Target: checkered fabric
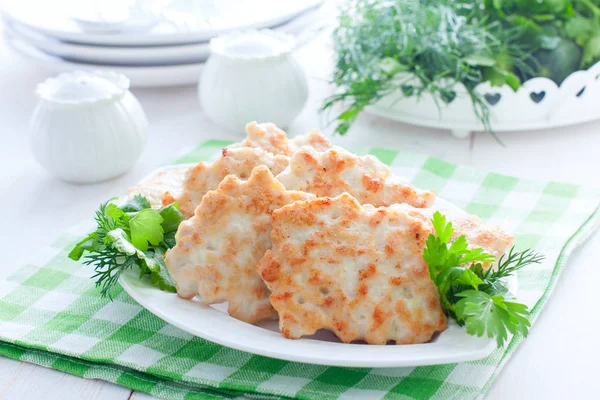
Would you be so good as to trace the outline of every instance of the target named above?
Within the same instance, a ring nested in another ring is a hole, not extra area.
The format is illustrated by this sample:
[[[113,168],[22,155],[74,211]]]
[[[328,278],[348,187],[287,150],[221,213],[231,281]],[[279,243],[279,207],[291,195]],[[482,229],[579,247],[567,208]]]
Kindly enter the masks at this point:
[[[266,358],[231,349],[197,338],[166,323],[137,304],[121,288],[112,302],[101,298],[90,277],[91,269],[67,258],[68,250],[90,227],[89,223],[69,231],[6,280],[0,282],[0,355],[53,368],[86,378],[102,379],[167,399],[196,399],[231,398],[242,395],[259,398],[342,399],[475,399],[484,394],[523,338],[516,336],[503,348],[482,360],[465,363],[414,368],[356,369],[309,365]],[[392,166],[395,171],[412,179],[417,187],[434,189],[442,197],[489,222],[496,223],[515,233],[518,248],[534,247],[546,255],[545,263],[531,266],[519,273],[519,299],[531,307],[536,318],[551,293],[569,255],[598,225],[600,190],[563,183],[530,181],[456,165],[431,157],[382,149],[371,149],[370,153]],[[177,161],[183,163],[213,158],[227,142],[209,141]]]

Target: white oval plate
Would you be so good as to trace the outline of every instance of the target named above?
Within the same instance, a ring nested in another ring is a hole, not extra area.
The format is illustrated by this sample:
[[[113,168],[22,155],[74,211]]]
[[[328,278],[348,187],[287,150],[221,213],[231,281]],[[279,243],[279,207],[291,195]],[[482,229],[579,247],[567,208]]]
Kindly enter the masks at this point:
[[[6,37],[6,43],[15,51],[24,57],[33,61],[50,74],[56,74],[78,70],[91,70],[112,71],[124,74],[130,79],[131,87],[156,87],[190,85],[194,85],[198,83],[204,63],[160,66],[118,66],[102,64],[85,63],[66,61],[61,58],[49,55],[15,38]]]
[[[285,23],[303,12],[319,5],[324,0],[297,0],[293,1],[265,0],[246,1],[236,0],[218,0],[201,2],[195,1],[175,1],[170,4],[160,21],[147,31],[126,30],[121,32],[109,33],[86,32],[68,15],[69,11],[82,6],[82,0],[56,0],[50,1],[28,0],[14,0],[3,10],[6,20],[18,22],[47,36],[75,43],[118,46],[130,46],[141,45],[145,46],[181,44],[203,42],[228,31],[237,30],[269,28]],[[196,15],[196,20],[191,19],[191,15]],[[228,15],[219,15],[226,11]],[[198,22],[202,17],[206,20]]]
[[[70,61],[77,62],[134,66],[151,66],[200,63],[204,62],[210,54],[208,42],[190,44],[166,46],[141,46],[137,47],[111,46],[100,46],[66,42],[44,35],[17,22],[7,22],[4,29],[8,35],[53,56],[61,57]],[[315,24],[319,11],[311,9],[304,12],[287,23],[276,28],[273,30],[295,35],[299,35],[308,29],[310,25]]]
[[[450,320],[448,328],[429,343],[409,345],[384,345],[344,344],[329,332],[320,331],[315,335],[297,340],[286,339],[279,333],[277,321],[266,321],[257,326],[243,322],[228,316],[226,303],[211,306],[203,305],[198,299],[190,300],[183,299],[174,294],[163,292],[151,286],[147,280],[140,280],[138,271],[129,270],[121,276],[120,283],[126,292],[142,306],[163,320],[183,330],[201,338],[232,348],[268,357],[291,361],[332,366],[355,367],[398,367],[419,366],[454,363],[480,359],[490,354],[497,347],[494,339],[476,337],[468,335],[464,329]],[[433,207],[447,214],[465,212],[439,197]],[[509,282],[511,292],[516,293],[516,280]]]

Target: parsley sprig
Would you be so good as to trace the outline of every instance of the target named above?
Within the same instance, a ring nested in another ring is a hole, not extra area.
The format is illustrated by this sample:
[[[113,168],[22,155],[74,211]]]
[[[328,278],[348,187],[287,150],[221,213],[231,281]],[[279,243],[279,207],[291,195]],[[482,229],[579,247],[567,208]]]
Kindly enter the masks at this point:
[[[496,257],[479,248],[468,248],[466,237],[462,234],[451,241],[454,231],[452,224],[440,212],[435,212],[432,221],[435,233],[428,236],[423,254],[432,280],[437,286],[444,311],[471,335],[495,337],[500,348],[508,337],[508,333],[514,334],[520,333],[526,338],[530,326],[529,317],[530,313],[526,305],[515,302],[512,296],[501,280],[528,265],[541,262],[544,257],[529,250],[519,252],[512,248],[507,255],[500,258],[496,269],[487,268],[495,263]]]
[[[116,284],[122,272],[134,266],[140,267],[140,276],[149,275],[152,284],[162,290],[176,292],[175,284],[169,275],[164,262],[164,253],[175,245],[175,234],[179,225],[185,219],[176,202],[158,210],[152,209],[150,203],[145,197],[138,195],[120,207],[110,201],[101,205],[95,214],[96,230],[75,245],[69,256],[72,260],[79,260],[87,252],[82,264],[94,266],[95,273],[92,277],[101,291],[101,295],[111,297],[112,289]]]

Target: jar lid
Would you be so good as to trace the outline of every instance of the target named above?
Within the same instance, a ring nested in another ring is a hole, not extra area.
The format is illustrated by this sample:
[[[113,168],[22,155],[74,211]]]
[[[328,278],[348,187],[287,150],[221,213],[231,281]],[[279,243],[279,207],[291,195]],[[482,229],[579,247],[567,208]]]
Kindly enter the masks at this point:
[[[261,60],[278,57],[292,51],[295,45],[295,40],[293,36],[283,33],[267,29],[261,30],[253,30],[230,33],[215,38],[210,41],[210,48],[211,52],[230,58],[236,59],[255,60]]]
[[[52,78],[46,80],[37,86],[36,93],[40,98],[53,103],[69,105],[76,105],[96,103],[104,101],[111,101],[120,98],[129,88],[129,80],[123,75],[112,72],[94,71],[75,71],[70,73],[64,73]]]

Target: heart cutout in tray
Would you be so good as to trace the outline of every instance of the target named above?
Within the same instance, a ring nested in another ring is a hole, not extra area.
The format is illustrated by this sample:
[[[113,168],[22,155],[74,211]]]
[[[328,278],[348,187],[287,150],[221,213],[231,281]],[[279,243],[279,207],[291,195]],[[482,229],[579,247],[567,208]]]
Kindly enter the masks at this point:
[[[491,106],[493,106],[497,104],[501,99],[501,95],[500,93],[497,93],[493,94],[486,94],[484,97],[487,103]]]
[[[535,103],[538,104],[543,100],[546,94],[546,92],[545,91],[542,91],[538,92],[531,92],[530,95],[531,100]]]

